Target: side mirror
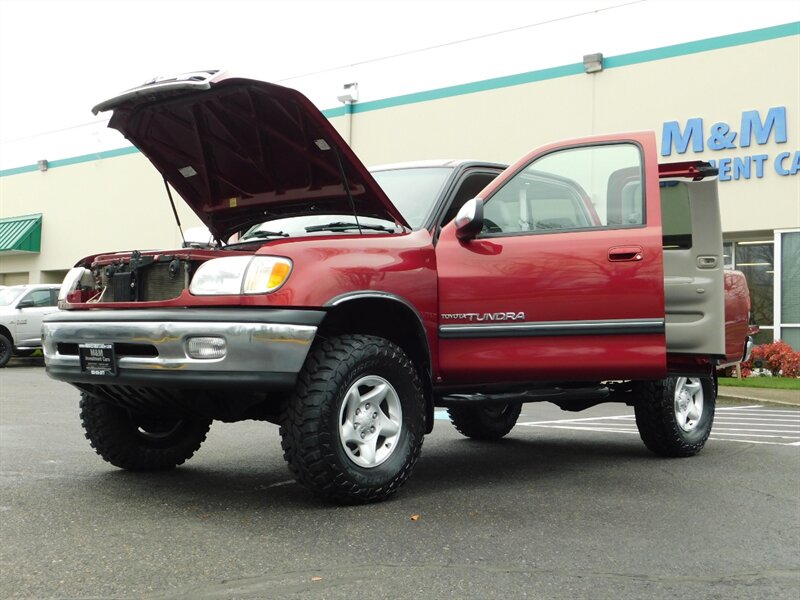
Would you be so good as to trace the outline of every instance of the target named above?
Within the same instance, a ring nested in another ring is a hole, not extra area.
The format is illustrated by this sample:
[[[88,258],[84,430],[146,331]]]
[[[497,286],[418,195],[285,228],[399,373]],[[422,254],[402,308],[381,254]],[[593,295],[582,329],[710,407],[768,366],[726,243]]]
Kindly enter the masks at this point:
[[[24,299],[18,303],[16,308],[19,309],[31,308],[34,307],[34,303],[33,299]]]
[[[467,241],[473,238],[482,230],[484,222],[483,213],[483,201],[476,197],[466,202],[459,211],[453,221],[456,228],[456,237],[462,241]]]

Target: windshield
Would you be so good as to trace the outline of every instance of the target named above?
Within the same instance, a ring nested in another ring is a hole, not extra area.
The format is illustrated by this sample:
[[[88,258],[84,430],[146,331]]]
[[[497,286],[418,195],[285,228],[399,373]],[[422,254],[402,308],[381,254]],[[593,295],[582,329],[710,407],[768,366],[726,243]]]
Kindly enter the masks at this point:
[[[13,303],[23,292],[25,288],[22,286],[14,286],[10,287],[0,288],[0,306],[7,306]]]
[[[413,229],[418,229],[424,225],[428,216],[433,209],[443,186],[452,172],[452,167],[416,167],[383,170],[372,172],[374,178]],[[260,223],[251,227],[237,240],[231,240],[227,246],[260,240],[312,235],[325,231],[344,233],[358,233],[360,224],[362,233],[396,232],[400,230],[392,221],[359,215],[357,222],[352,214],[316,214],[274,219]]]
[[[257,239],[291,237],[315,234],[321,231],[333,231],[345,233],[358,233],[358,224],[365,231],[372,233],[400,231],[399,227],[392,221],[370,217],[359,216],[356,225],[356,220],[352,214],[323,214],[321,215],[307,215],[276,219],[263,222],[251,227],[237,242],[251,241]]]
[[[433,209],[442,187],[452,171],[452,167],[417,167],[415,168],[402,168],[374,171],[371,174],[395,206],[413,229],[417,229],[423,226],[427,217]]]

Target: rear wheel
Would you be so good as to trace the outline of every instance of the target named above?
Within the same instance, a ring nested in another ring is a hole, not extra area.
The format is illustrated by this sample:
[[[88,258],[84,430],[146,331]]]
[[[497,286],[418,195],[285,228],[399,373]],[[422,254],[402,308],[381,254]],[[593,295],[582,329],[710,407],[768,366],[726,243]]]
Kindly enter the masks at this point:
[[[154,471],[172,469],[189,459],[204,441],[211,424],[209,419],[189,416],[175,417],[164,417],[152,414],[134,413],[129,410],[87,394],[83,392],[80,403],[80,414],[86,437],[99,455],[108,462],[123,469],[135,471]]]
[[[420,454],[423,440],[425,405],[421,382],[413,364],[399,347],[385,339],[363,335],[349,335],[330,339],[319,344],[309,356],[282,419],[281,433],[284,456],[297,481],[325,500],[346,504],[357,504],[381,500],[393,494],[408,478]]]
[[[671,377],[661,381],[647,382],[637,385],[637,398],[634,405],[636,421],[640,436],[647,448],[659,455],[671,457],[684,457],[696,455],[703,447],[711,432],[714,417],[716,397],[713,380],[709,377]]]
[[[515,425],[521,412],[521,403],[509,403],[505,404],[478,406],[461,406],[448,408],[448,413],[456,429],[463,435],[470,438],[480,440],[498,440],[508,434]]]

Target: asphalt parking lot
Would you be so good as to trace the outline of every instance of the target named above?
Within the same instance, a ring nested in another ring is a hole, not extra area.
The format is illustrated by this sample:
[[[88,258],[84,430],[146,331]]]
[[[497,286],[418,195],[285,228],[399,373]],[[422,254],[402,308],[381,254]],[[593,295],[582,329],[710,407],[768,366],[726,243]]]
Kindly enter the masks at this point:
[[[671,460],[652,457],[631,427],[630,409],[612,404],[573,415],[548,405],[525,405],[520,423],[505,441],[493,444],[468,441],[440,418],[409,483],[391,501],[362,507],[334,507],[321,504],[291,481],[280,452],[277,427],[263,423],[215,424],[206,443],[191,461],[174,471],[160,474],[129,474],[104,463],[89,447],[78,422],[77,393],[67,385],[49,380],[38,361],[16,361],[0,373],[0,598],[447,598],[800,598],[800,444],[800,412],[797,408],[726,405],[720,411],[714,435],[699,457]]]

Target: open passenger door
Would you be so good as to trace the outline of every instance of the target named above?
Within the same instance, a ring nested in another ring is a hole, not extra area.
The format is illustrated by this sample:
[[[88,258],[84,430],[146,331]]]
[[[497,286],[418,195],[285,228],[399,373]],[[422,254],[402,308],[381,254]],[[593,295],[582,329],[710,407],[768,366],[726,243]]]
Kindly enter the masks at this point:
[[[718,173],[706,163],[691,162],[687,163],[664,164],[659,166],[664,253],[664,282],[668,362],[671,369],[680,364],[680,356],[717,358],[725,355],[724,267],[717,181],[707,179]]]

